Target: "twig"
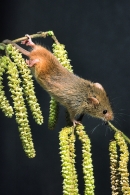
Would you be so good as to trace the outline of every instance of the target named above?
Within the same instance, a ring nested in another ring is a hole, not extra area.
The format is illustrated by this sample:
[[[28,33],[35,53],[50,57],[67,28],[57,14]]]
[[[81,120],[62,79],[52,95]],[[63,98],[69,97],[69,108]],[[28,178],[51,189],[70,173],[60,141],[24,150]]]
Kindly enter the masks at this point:
[[[54,41],[56,44],[60,44],[59,43],[56,37],[53,32],[54,31],[48,31],[46,32],[38,32],[37,34],[33,34],[29,36],[32,38],[40,38],[38,37],[46,38],[47,36],[51,36],[51,37]],[[19,38],[12,41],[12,42],[16,43],[27,39],[27,37],[25,36],[20,38]]]
[[[113,125],[109,122],[108,123],[109,127],[116,132],[120,132],[121,134],[128,143],[130,144],[130,140],[122,131],[118,129]]]

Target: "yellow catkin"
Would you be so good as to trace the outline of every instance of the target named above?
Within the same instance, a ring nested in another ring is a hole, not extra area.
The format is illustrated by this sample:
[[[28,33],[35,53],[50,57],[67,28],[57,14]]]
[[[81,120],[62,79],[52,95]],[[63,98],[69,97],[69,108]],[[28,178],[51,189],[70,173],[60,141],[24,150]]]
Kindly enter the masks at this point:
[[[35,119],[36,123],[40,125],[43,124],[43,118],[42,113],[40,109],[39,103],[37,101],[36,94],[35,96],[34,86],[32,78],[31,72],[24,60],[21,53],[19,53],[19,52],[15,47],[10,44],[6,46],[6,48],[8,52],[13,60],[15,64],[18,68],[18,70],[22,78],[22,82],[21,83],[23,90],[23,92],[28,103],[34,119]]]
[[[91,153],[91,145],[90,140],[88,136],[84,130],[84,126],[82,125],[77,125],[76,128],[76,133],[78,134],[80,141],[81,139],[82,145],[82,150],[83,164],[82,162],[83,168],[84,179],[85,187],[84,194],[87,195],[94,195],[94,187],[95,189],[94,180],[93,169]]]
[[[31,158],[35,157],[35,150],[33,144],[32,138],[31,131],[29,124],[28,118],[27,111],[24,101],[22,88],[20,85],[21,81],[19,77],[19,73],[15,64],[8,57],[6,58],[7,68],[8,69],[7,71],[8,77],[7,75],[8,81],[8,85],[10,89],[9,89],[11,93],[11,96],[13,100],[15,114],[16,118],[16,122],[18,123],[18,127],[20,135],[20,138],[22,142],[23,148],[28,157]]]
[[[73,127],[66,127],[62,129],[59,135],[60,145],[60,151],[62,166],[63,185],[63,195],[79,195],[78,188],[78,184],[77,175],[75,167],[75,149],[74,145],[75,141],[75,137],[73,133]]]
[[[48,128],[52,130],[55,128],[58,118],[59,107],[59,103],[56,101],[55,100],[52,96],[50,102],[49,116],[48,123]]]
[[[116,141],[119,146],[120,155],[119,166],[118,170],[120,174],[120,182],[121,188],[123,195],[130,195],[129,177],[128,169],[127,166],[128,166],[129,154],[128,147],[122,135],[121,136],[121,132],[116,132],[115,135],[115,137],[114,135]]]
[[[119,195],[121,193],[120,184],[120,177],[118,169],[118,157],[117,150],[116,141],[111,141],[109,145],[109,149],[110,161],[110,169],[111,175],[110,180],[111,178],[111,183],[112,195]]]
[[[3,83],[3,75],[5,72],[7,67],[6,66],[6,56],[2,56],[4,57],[0,57],[0,109],[4,112],[5,116],[10,117],[14,116],[13,115],[13,109],[11,105],[10,105],[8,100],[7,99],[5,95],[5,93],[3,89],[4,88]]]
[[[65,45],[61,44],[55,44],[55,42],[52,46],[53,48],[53,52],[54,54],[61,64],[63,66],[71,72],[73,72],[72,65],[71,67],[70,61],[72,60],[68,59],[68,55],[66,50],[65,49]]]

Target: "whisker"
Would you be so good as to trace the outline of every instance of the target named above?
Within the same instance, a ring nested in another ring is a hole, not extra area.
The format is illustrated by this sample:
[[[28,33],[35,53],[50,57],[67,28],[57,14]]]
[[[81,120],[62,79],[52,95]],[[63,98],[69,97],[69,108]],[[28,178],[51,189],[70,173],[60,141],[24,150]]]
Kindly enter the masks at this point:
[[[122,113],[116,113],[116,114],[128,116],[130,117],[130,115]]]
[[[91,134],[95,131],[98,126],[100,126],[100,124],[99,124],[91,130]]]
[[[108,126],[109,132],[111,133],[115,132],[109,127],[111,126]]]
[[[118,96],[120,97],[116,97],[110,100],[112,101],[116,99],[118,99],[122,97],[123,96]]]
[[[115,120],[116,123],[119,124],[120,128],[121,127],[121,123],[120,125],[121,120],[120,119],[116,117]],[[125,118],[124,120],[123,118],[122,120],[126,122]]]
[[[107,125],[105,133],[105,136],[107,136],[107,131],[108,133],[109,126]]]
[[[116,116],[114,116],[114,121],[115,119],[119,121],[121,120]]]
[[[126,122],[126,121],[123,117],[122,120]]]
[[[104,126],[105,125],[105,121],[102,121],[101,125]]]
[[[118,117],[121,119],[119,119],[116,117],[114,117],[118,119],[118,120],[123,120],[124,122],[128,121],[126,119],[126,117],[130,117],[130,115],[125,114],[121,113],[118,113]]]
[[[116,124],[117,124],[121,127],[120,123],[115,119],[116,120],[114,120]]]
[[[113,131],[110,127],[109,125],[108,128],[110,131],[110,132],[114,132]]]

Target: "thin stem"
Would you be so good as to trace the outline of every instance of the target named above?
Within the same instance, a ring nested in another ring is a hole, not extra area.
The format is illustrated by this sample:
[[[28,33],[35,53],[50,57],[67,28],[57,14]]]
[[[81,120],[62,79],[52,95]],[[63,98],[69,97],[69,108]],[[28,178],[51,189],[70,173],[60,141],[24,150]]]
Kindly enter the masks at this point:
[[[52,36],[51,36],[54,41],[56,44],[60,44],[57,39],[55,35],[54,35]]]
[[[130,144],[130,140],[122,131],[118,129],[113,125],[109,122],[108,123],[109,127],[116,132],[120,132],[121,134],[128,143]]]
[[[56,44],[60,44],[59,43],[56,37],[53,32],[54,31],[49,31],[45,32],[39,32],[35,34],[30,35],[31,38],[40,38],[38,37],[46,38],[47,36],[51,36],[51,37],[54,41]],[[12,42],[16,43],[27,39],[27,37],[25,36],[20,38],[19,38],[12,41]]]

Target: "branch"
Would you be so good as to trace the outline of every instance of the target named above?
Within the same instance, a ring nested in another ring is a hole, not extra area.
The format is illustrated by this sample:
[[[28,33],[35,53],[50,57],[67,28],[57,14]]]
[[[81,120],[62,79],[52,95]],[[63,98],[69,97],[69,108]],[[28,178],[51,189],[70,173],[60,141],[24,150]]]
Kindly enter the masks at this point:
[[[54,31],[49,31],[45,32],[39,31],[41,32],[37,32],[37,34],[33,34],[29,36],[32,38],[37,38],[41,37],[42,38],[46,38],[47,36],[51,36],[51,37],[54,41],[56,44],[60,44],[59,43],[56,37],[53,32]],[[20,38],[19,38],[12,41],[13,42],[15,43],[20,42],[27,39],[27,37],[25,36]]]

